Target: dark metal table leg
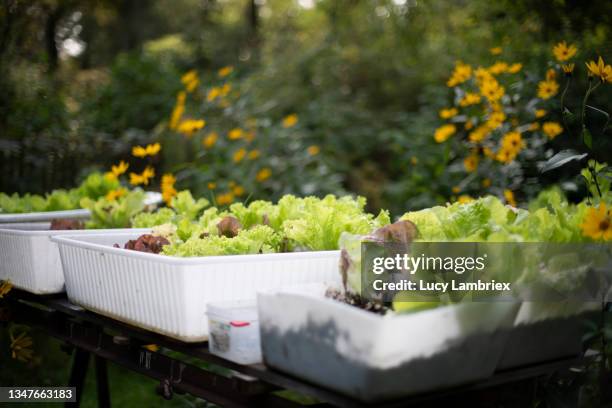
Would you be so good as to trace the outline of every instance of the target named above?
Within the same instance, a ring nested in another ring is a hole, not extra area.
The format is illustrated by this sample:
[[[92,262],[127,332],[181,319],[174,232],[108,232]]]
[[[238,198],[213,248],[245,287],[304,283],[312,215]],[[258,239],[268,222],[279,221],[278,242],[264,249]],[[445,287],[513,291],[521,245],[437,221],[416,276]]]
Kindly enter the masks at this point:
[[[110,408],[111,405],[107,369],[107,363],[105,359],[97,355],[95,358],[96,380],[97,386],[98,408]]]
[[[75,354],[70,376],[69,383],[69,387],[76,387],[76,402],[71,402],[65,403],[65,407],[70,408],[75,407],[79,407],[83,390],[89,362],[89,352],[76,348],[75,350]]]

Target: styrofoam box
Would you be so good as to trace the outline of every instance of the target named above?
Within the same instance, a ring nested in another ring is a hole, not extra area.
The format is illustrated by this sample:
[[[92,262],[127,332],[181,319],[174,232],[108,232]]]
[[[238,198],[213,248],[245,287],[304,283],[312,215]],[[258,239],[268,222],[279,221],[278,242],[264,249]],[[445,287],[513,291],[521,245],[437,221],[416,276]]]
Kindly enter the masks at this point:
[[[58,247],[50,238],[57,235],[98,234],[102,231],[126,231],[124,230],[49,230],[50,222],[0,224],[0,280],[10,280],[15,287],[37,294],[49,294],[60,293],[64,291],[64,277]],[[144,229],[139,231],[145,232],[149,230]]]
[[[208,303],[207,308],[209,331],[209,348],[211,353],[239,364],[254,364],[262,362],[259,327],[256,300],[247,301],[232,301]]]
[[[265,364],[285,372],[366,402],[387,400],[459,385],[487,378],[493,374],[504,347],[505,337],[500,334],[502,328],[511,326],[519,306],[514,302],[467,303],[442,307],[408,314],[389,314],[382,316],[324,297],[324,288],[310,289],[303,293],[294,290],[263,293],[258,294],[258,304],[262,351]]]
[[[304,283],[321,282],[337,282],[341,279],[338,271],[339,251],[327,251],[183,258],[145,253],[111,247],[115,242],[122,246],[127,240],[136,238],[139,234],[134,233],[79,236],[59,236],[53,238],[59,245],[66,281],[67,294],[71,301],[95,312],[187,342],[205,341],[208,336],[207,303],[219,301],[255,299],[257,291]]]

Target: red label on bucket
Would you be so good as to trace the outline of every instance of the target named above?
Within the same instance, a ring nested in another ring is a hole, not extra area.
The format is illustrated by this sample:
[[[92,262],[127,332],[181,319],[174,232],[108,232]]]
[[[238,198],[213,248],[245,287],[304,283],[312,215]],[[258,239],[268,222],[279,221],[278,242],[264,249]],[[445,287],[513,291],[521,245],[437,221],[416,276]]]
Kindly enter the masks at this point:
[[[249,322],[243,321],[231,321],[230,324],[231,326],[238,327],[242,327],[249,326],[250,324]]]

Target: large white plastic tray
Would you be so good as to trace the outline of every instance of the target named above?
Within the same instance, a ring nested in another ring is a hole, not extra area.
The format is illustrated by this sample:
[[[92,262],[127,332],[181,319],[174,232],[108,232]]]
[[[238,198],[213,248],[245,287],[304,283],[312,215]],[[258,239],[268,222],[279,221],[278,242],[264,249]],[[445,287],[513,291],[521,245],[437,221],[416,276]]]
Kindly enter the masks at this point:
[[[64,292],[64,277],[58,247],[50,238],[55,235],[98,234],[102,231],[126,231],[124,230],[49,230],[50,222],[26,223],[0,224],[0,280],[10,280],[15,287],[37,294],[51,294]],[[139,231],[148,231],[144,229]]]
[[[340,278],[338,271],[339,251],[329,251],[183,258],[137,252],[113,247],[116,242],[121,246],[128,240],[137,238],[138,233],[123,233],[80,236],[58,236],[53,238],[59,245],[66,281],[67,295],[71,301],[83,307],[116,319],[187,342],[205,341],[208,335],[207,303],[221,301],[255,299],[258,291],[305,283],[320,282],[338,282]]]
[[[5,223],[15,223],[38,222],[49,222],[55,219],[88,219],[91,215],[90,211],[86,209],[75,209],[77,210],[54,211],[22,213],[10,213],[4,214],[0,213],[0,224]]]
[[[386,400],[458,385],[484,379],[493,374],[504,347],[505,336],[501,335],[502,328],[512,326],[519,304],[511,302],[468,303],[437,308],[414,313],[381,316],[323,297],[324,289],[315,288],[307,293],[284,291],[258,294],[258,303],[262,350],[265,363],[287,373],[367,402]]]
[[[90,210],[86,209],[75,209],[73,210],[53,211],[21,213],[0,213],[0,224],[13,223],[42,222],[49,222],[55,219],[88,219],[92,216]],[[162,202],[162,195],[158,192],[145,192],[144,203],[145,205],[154,206]]]

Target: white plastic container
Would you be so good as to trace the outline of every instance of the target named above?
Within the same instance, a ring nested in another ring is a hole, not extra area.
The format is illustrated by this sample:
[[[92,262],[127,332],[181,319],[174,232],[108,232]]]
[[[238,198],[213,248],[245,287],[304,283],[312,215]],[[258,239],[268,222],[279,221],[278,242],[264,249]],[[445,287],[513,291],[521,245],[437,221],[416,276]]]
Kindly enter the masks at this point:
[[[89,219],[91,215],[90,211],[86,209],[78,209],[74,210],[54,211],[41,212],[19,213],[5,213],[7,214],[0,213],[0,224],[9,223],[43,222],[49,222],[55,219],[83,219],[81,220]]]
[[[59,245],[66,281],[66,288],[69,299],[80,306],[119,320],[187,342],[207,341],[208,335],[206,304],[219,301],[255,299],[258,291],[305,283],[322,282],[337,282],[341,279],[338,271],[339,251],[330,251],[181,258],[127,250],[113,247],[114,242],[122,247],[127,240],[138,238],[139,233],[123,233],[80,236],[58,236],[53,238]]]
[[[127,231],[124,230],[49,230],[50,222],[41,223],[0,224],[0,280],[10,280],[15,287],[36,294],[49,294],[60,293],[64,291],[64,277],[57,243],[51,241],[51,237],[69,234],[73,236],[79,234],[98,234],[102,231]],[[149,231],[142,228],[143,232]]]
[[[254,364],[262,362],[259,327],[256,302],[252,301],[236,301],[209,303],[207,307],[208,322],[210,334],[209,339],[209,348],[211,353],[239,364]]]
[[[504,346],[505,337],[500,335],[501,329],[512,325],[519,305],[511,302],[469,303],[442,307],[409,314],[389,314],[381,316],[323,297],[325,288],[310,288],[307,292],[285,291],[258,294],[258,304],[262,351],[265,364],[295,376],[366,402],[374,402],[451,387],[487,378],[493,374]]]

